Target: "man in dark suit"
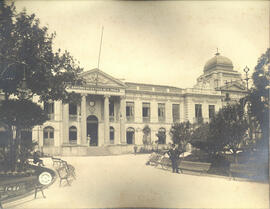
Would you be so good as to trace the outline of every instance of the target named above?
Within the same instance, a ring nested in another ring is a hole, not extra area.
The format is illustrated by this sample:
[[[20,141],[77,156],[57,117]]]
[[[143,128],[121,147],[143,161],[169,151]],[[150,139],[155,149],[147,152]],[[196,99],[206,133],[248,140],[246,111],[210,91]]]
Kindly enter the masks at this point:
[[[179,173],[178,163],[179,161],[179,156],[181,153],[178,149],[175,144],[172,144],[172,147],[169,149],[168,154],[171,160],[172,164],[172,172],[175,173]],[[182,174],[182,170],[180,168],[180,170]]]

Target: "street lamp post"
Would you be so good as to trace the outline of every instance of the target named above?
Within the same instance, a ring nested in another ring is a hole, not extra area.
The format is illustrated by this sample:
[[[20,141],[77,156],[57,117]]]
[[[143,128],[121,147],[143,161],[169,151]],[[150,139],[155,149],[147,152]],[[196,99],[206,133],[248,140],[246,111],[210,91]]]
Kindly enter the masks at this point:
[[[248,73],[250,69],[246,66],[243,70],[246,74],[246,78],[244,79],[246,82],[247,88],[247,92],[249,90],[248,86],[248,82],[250,78],[248,77]]]

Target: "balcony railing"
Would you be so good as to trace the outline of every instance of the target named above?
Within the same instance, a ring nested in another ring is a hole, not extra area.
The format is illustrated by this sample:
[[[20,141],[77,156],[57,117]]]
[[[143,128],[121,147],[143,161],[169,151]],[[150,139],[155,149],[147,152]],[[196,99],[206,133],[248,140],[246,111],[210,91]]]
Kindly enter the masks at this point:
[[[165,122],[165,117],[158,117],[158,121],[161,122]]]
[[[149,116],[147,117],[143,117],[143,122],[150,122],[150,117]]]
[[[179,123],[180,122],[180,118],[173,118],[173,123]]]
[[[116,121],[115,120],[115,117],[112,115],[109,116],[109,121],[112,122]]]
[[[74,140],[69,140],[69,144],[74,144],[72,145],[77,144],[77,140],[76,139]]]
[[[126,121],[129,122],[134,122],[134,116],[126,116]]]
[[[201,124],[204,122],[204,118],[202,117],[195,117],[194,119],[194,123]]]
[[[50,114],[47,114],[49,119],[50,120],[54,120],[54,113]]]
[[[76,115],[71,115],[70,113],[69,118],[69,120],[73,121],[77,120],[78,116]]]

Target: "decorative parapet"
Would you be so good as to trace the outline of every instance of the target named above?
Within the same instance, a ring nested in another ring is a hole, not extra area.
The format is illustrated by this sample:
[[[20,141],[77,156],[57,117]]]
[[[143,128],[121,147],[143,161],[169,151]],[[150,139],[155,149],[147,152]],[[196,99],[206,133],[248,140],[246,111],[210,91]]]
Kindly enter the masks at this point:
[[[194,94],[207,95],[222,96],[222,95],[220,91],[216,91],[211,89],[204,89],[192,88],[188,88],[184,90],[183,93],[186,94]]]

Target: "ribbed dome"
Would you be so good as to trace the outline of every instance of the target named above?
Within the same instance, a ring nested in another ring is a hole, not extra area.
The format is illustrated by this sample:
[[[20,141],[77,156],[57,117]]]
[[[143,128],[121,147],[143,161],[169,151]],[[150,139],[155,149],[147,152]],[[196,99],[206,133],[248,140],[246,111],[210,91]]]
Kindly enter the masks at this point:
[[[204,67],[204,72],[208,72],[219,69],[223,70],[232,71],[233,69],[233,65],[232,61],[228,58],[220,55],[220,53],[216,53],[214,57],[207,61]]]

